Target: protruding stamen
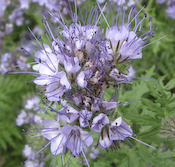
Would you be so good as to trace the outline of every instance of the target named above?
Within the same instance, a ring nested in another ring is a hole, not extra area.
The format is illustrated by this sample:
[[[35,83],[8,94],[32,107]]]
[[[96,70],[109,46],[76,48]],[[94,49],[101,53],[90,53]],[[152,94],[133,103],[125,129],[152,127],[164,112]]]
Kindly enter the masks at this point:
[[[150,145],[139,140],[133,137],[129,137],[147,146],[156,150],[156,148]]]
[[[102,15],[105,20],[106,23],[109,28],[110,26],[105,16],[104,17],[104,13],[103,13],[105,8],[107,4],[106,2],[104,6],[102,10],[98,2],[97,3],[97,4],[100,10]]]
[[[143,6],[140,10],[140,11],[136,13],[134,17],[130,22],[127,27],[129,27],[132,22],[136,19],[139,14],[143,9],[145,6]]]
[[[160,40],[166,37],[167,35],[164,36],[148,44],[143,46],[142,48],[144,48]]]

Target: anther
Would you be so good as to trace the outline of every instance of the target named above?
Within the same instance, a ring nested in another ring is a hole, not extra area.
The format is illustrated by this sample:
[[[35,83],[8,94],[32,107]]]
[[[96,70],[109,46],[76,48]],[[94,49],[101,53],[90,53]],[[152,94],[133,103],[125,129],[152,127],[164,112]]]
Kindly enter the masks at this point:
[[[41,35],[38,35],[37,39],[41,39]]]
[[[158,28],[157,24],[155,27],[154,25],[154,29],[158,29]]]
[[[144,13],[144,17],[147,17],[147,13]]]
[[[149,21],[152,22],[152,16],[149,16]]]
[[[155,34],[155,32],[152,32],[151,35],[153,38]]]
[[[132,11],[136,6],[137,5],[132,5],[131,7]]]
[[[7,71],[3,74],[5,75],[9,74],[9,71]]]
[[[25,165],[25,161],[24,161],[20,163],[22,164],[20,165]]]

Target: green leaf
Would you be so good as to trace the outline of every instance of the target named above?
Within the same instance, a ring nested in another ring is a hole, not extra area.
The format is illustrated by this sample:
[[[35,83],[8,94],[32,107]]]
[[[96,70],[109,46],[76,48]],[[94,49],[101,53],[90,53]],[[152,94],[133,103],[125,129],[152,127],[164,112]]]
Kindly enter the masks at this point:
[[[140,161],[138,157],[138,156],[134,150],[133,150],[129,157],[129,162],[128,160],[129,165],[127,166],[132,167],[140,167],[140,165],[139,161]]]
[[[159,152],[158,156],[159,154],[159,158],[172,158],[170,157],[175,158],[175,154],[173,150],[172,152],[167,151],[165,152]]]
[[[155,79],[152,79],[148,81],[147,84],[148,87],[150,91],[150,93],[153,97],[158,98],[163,97],[164,98],[166,96],[164,92],[163,87],[159,84],[158,83]]]
[[[152,102],[152,101],[145,98],[142,98],[141,100],[144,105],[147,106],[147,109],[152,111],[156,113],[156,115],[163,117],[164,117],[164,111],[160,105],[156,103]]]
[[[160,132],[160,126],[152,126],[149,130],[142,132],[141,132],[137,135],[141,138],[148,138],[150,136],[154,136]]]
[[[149,115],[134,115],[131,113],[130,115],[129,112],[127,117],[131,119],[133,121],[137,123],[142,123],[144,125],[158,125],[156,126],[161,125],[161,120],[159,119],[157,119]]]
[[[166,90],[170,90],[174,88],[175,88],[175,78],[174,78],[170,80],[164,87]]]

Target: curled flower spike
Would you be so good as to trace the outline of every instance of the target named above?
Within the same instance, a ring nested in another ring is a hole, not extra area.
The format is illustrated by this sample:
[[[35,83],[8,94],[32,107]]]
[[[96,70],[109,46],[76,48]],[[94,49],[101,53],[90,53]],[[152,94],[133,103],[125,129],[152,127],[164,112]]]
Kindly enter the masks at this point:
[[[99,4],[91,9],[89,15],[78,17],[76,2],[75,0],[75,13],[70,9],[70,16],[72,20],[70,24],[66,24],[60,11],[57,13],[50,13],[59,26],[59,32],[52,26],[44,16],[43,23],[47,32],[48,44],[44,44],[32,34],[35,40],[32,42],[27,41],[35,50],[35,54],[28,53],[33,56],[36,62],[33,66],[34,72],[30,73],[36,77],[33,81],[41,90],[45,97],[44,103],[47,107],[48,112],[54,112],[58,121],[50,119],[42,121],[45,128],[39,134],[50,141],[46,145],[51,144],[51,151],[53,155],[63,154],[70,150],[71,155],[78,157],[82,156],[88,164],[84,151],[87,147],[91,146],[94,141],[92,135],[98,135],[99,140],[97,144],[101,149],[115,148],[119,148],[117,141],[125,140],[128,137],[133,138],[133,132],[130,126],[120,117],[116,119],[118,105],[124,105],[134,103],[132,102],[126,102],[120,103],[117,96],[121,84],[135,84],[131,81],[134,77],[127,75],[129,67],[129,60],[142,58],[142,51],[143,47],[148,46],[147,42],[152,38],[152,33],[155,28],[152,28],[152,17],[149,18],[150,28],[147,32],[142,33],[142,23],[146,17],[146,12],[142,20],[138,21],[138,16],[143,8],[138,13],[133,6],[129,13],[127,23],[125,20],[125,7],[120,5],[115,24],[112,15],[112,6],[108,7],[111,11],[108,22],[104,14],[106,3],[102,9]],[[108,27],[102,30],[100,27],[100,21],[103,17]],[[110,93],[110,99],[105,99],[107,91],[114,93]],[[51,103],[60,104],[54,108]],[[122,19],[119,19],[120,11],[122,14]]]

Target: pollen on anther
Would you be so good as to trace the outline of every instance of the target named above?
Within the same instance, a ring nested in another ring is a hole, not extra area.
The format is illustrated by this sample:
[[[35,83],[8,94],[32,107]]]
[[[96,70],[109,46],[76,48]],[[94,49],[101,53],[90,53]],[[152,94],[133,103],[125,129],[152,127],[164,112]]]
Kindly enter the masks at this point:
[[[20,165],[25,165],[25,161],[24,161],[20,163],[22,164]]]

